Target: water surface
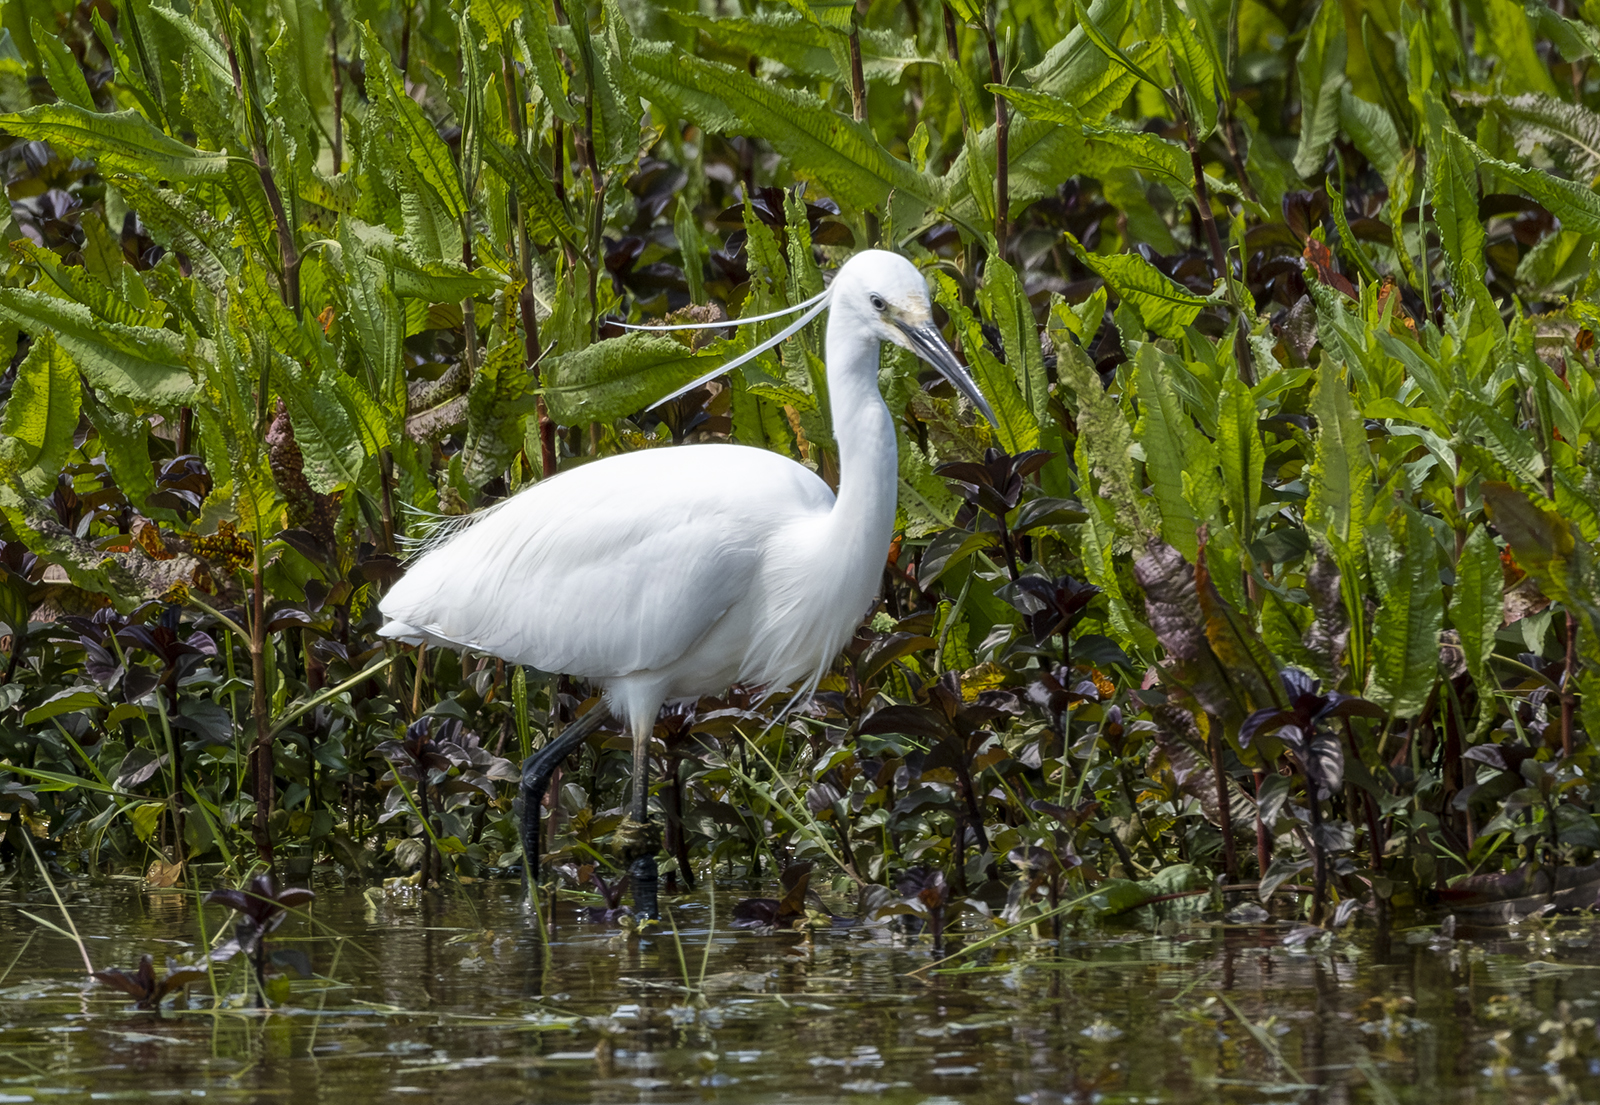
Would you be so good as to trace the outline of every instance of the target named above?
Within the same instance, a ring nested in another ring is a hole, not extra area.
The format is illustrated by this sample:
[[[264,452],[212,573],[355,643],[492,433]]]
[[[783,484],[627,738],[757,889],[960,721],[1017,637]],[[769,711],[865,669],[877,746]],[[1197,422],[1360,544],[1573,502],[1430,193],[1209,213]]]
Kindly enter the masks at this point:
[[[927,942],[886,930],[803,934],[736,931],[723,924],[741,893],[717,892],[715,908],[706,892],[670,900],[678,931],[637,936],[578,922],[579,898],[564,896],[547,947],[521,911],[517,884],[497,881],[423,895],[352,886],[319,873],[313,923],[294,917],[273,936],[272,948],[305,950],[317,977],[287,982],[282,1002],[266,1014],[253,1009],[241,967],[220,967],[216,987],[194,986],[188,1008],[139,1013],[121,993],[86,981],[78,947],[24,915],[63,924],[48,888],[13,877],[0,899],[0,1102],[205,1099],[355,1105],[416,1099],[485,1105],[502,1102],[1042,1102],[1571,1102],[1600,1100],[1600,951],[1591,921],[1559,917],[1443,938],[1436,926],[1378,932],[1368,924],[1314,951],[1284,946],[1288,924],[1235,925],[1209,914],[1116,927],[1068,927],[1060,948],[1034,941],[982,950],[962,973],[911,974],[934,958]],[[59,886],[96,967],[134,968],[141,954],[192,956],[226,916],[177,891],[149,891],[130,878]]]

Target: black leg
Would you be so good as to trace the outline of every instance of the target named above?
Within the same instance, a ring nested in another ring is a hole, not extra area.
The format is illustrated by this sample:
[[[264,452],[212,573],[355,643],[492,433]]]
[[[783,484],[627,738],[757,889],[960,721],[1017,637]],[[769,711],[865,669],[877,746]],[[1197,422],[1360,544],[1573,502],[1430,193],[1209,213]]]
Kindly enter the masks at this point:
[[[649,728],[634,733],[634,757],[633,790],[629,817],[619,829],[618,840],[621,857],[628,866],[634,895],[634,916],[641,919],[659,920],[657,855],[661,846],[660,830],[649,818],[648,804],[649,786]]]
[[[658,867],[655,852],[636,857],[632,862],[630,872],[634,896],[634,912],[637,917],[659,920],[658,891]]]
[[[556,738],[527,759],[522,767],[520,794],[523,806],[521,833],[524,855],[524,886],[529,892],[538,882],[540,855],[540,808],[551,778],[557,766],[582,744],[610,716],[602,701],[562,731]]]

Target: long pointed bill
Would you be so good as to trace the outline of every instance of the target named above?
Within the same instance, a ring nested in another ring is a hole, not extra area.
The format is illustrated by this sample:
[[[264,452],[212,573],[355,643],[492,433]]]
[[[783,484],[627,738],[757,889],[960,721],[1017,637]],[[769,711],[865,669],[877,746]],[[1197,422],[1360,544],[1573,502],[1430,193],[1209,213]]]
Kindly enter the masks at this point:
[[[932,366],[962,394],[974,404],[992,426],[998,427],[998,421],[990,406],[965,368],[957,359],[932,322],[913,324],[895,319],[895,323],[906,336],[913,351]]]

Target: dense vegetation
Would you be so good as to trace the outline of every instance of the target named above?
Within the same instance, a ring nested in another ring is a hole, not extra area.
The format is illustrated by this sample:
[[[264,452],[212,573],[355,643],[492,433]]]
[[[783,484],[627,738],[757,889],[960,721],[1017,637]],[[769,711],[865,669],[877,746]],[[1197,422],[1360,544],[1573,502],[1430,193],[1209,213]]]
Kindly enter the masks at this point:
[[[478,878],[519,864],[512,765],[585,706],[588,688],[487,658],[381,645],[375,605],[428,516],[465,513],[596,456],[717,439],[762,445],[834,476],[819,327],[652,414],[649,403],[783,324],[761,324],[703,341],[622,332],[616,320],[756,314],[808,297],[855,248],[898,248],[926,269],[948,332],[1000,416],[991,430],[909,354],[886,350],[881,382],[901,425],[901,530],[885,564],[883,600],[812,702],[773,724],[748,687],[663,713],[655,747],[670,880],[784,874],[785,896],[747,906],[747,921],[785,924],[805,914],[807,882],[942,926],[964,907],[1020,921],[1045,900],[1113,911],[1226,879],[1327,922],[1365,904],[1511,896],[1600,852],[1591,734],[1600,729],[1596,324],[1598,317],[1600,36],[1586,3],[1137,0],[714,5],[478,0],[405,6],[385,0],[102,0],[89,6],[10,0],[0,58],[11,246],[0,285],[0,342],[8,354],[0,451],[0,814],[12,863],[36,846],[69,871],[135,865],[160,886],[198,878],[186,865],[331,858],[353,877]],[[616,906],[606,839],[622,818],[627,741],[604,732],[567,765],[546,818],[548,845]]]

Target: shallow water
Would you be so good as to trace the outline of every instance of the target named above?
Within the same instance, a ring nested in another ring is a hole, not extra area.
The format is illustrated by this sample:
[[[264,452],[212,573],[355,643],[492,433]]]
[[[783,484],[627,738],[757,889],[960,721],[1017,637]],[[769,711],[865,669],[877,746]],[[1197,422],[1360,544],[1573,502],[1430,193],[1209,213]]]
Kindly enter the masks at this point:
[[[578,898],[563,897],[547,952],[522,915],[515,883],[480,883],[462,890],[397,896],[317,877],[316,925],[291,918],[270,946],[306,950],[318,977],[291,982],[283,1004],[264,1015],[244,1001],[244,974],[231,963],[218,974],[223,1009],[197,984],[191,1009],[142,1013],[109,987],[85,983],[79,949],[20,912],[62,923],[46,887],[0,888],[0,1102],[204,1098],[269,1102],[446,1100],[458,1102],[671,1101],[1109,1102],[1580,1101],[1600,1097],[1600,947],[1592,921],[1555,920],[1443,939],[1436,929],[1355,932],[1314,955],[1283,945],[1289,925],[1235,926],[1201,916],[1115,929],[1068,929],[1061,949],[1035,943],[979,951],[967,973],[910,976],[934,958],[927,943],[885,933],[761,934],[716,926],[705,893],[671,903],[679,932],[637,937],[578,923]],[[134,968],[141,954],[179,955],[204,940],[194,898],[115,880],[60,888],[96,967]],[[726,919],[738,894],[718,893],[716,915]],[[207,906],[202,919],[213,934],[225,911]]]

